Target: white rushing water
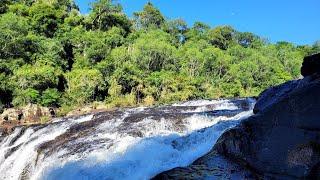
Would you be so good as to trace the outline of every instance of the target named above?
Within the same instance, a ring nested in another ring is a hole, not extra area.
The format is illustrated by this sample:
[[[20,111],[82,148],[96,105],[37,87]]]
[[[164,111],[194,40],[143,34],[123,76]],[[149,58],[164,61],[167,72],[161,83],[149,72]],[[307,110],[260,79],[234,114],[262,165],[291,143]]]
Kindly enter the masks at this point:
[[[211,149],[218,138],[225,130],[234,126],[242,119],[252,115],[253,99],[244,99],[240,101],[249,104],[247,109],[236,103],[228,100],[214,101],[193,101],[165,107],[125,109],[125,110],[95,117],[91,115],[76,119],[58,120],[54,123],[43,127],[16,128],[14,132],[0,141],[0,179],[10,180],[23,179],[67,180],[74,179],[148,179],[159,173],[176,167],[188,165]]]

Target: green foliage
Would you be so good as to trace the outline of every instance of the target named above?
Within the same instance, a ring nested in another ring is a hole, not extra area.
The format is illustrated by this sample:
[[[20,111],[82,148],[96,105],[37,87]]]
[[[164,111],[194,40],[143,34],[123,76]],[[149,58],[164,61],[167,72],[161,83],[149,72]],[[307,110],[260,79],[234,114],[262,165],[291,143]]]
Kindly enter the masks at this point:
[[[46,106],[58,106],[59,102],[59,100],[61,96],[60,91],[59,93],[57,89],[49,89],[45,90],[42,94],[41,101],[41,105]]]
[[[44,1],[42,2],[41,1],[34,3],[34,4],[30,9],[30,15],[32,19],[31,23],[35,32],[41,35],[43,35],[47,37],[52,38],[57,30],[60,23],[61,24],[62,23],[66,12],[54,6],[49,2]]]
[[[0,16],[0,58],[5,59],[12,58],[16,58],[23,57],[27,56],[27,49],[28,48],[23,45],[27,45],[28,30],[29,30],[28,22],[26,18],[19,16],[16,15],[10,12]]]
[[[4,74],[6,73],[0,73],[0,109],[2,109],[5,105],[9,105],[11,103],[12,99],[12,88],[10,83],[11,83],[7,75]]]
[[[176,69],[176,63],[175,54],[176,48],[170,44],[170,38],[169,34],[165,33],[162,31],[157,30],[155,31],[151,31],[147,33],[142,35],[137,39],[133,45],[133,58],[142,70],[143,69],[150,71],[159,71],[162,69],[170,70],[168,69]]]
[[[68,88],[66,92],[66,103],[74,103],[78,105],[93,101],[97,98],[97,91],[99,90],[103,90],[104,83],[102,75],[98,70],[94,69],[76,69],[65,74],[67,82]]]
[[[34,65],[36,66],[29,65],[25,65],[15,71],[14,70],[14,74],[12,78],[14,84],[17,90],[32,88],[42,92],[48,88],[53,88],[58,86],[60,73],[59,70],[47,65]]]
[[[320,53],[320,40],[318,41],[316,41],[312,47],[312,53]]]
[[[90,14],[88,20],[87,18],[87,23],[90,28],[94,30],[98,30],[105,31],[110,29],[113,27],[117,27],[121,28],[127,32],[129,32],[131,26],[130,22],[126,16],[121,12],[122,10],[121,6],[119,4],[115,4],[110,0],[98,0],[92,4],[92,11]]]
[[[134,15],[136,19],[136,27],[139,28],[145,29],[150,28],[159,28],[164,24],[165,20],[165,19],[161,13],[157,8],[155,8],[151,2],[149,2],[144,6],[143,11],[134,13]]]
[[[262,39],[256,35],[252,33],[248,32],[241,32],[237,33],[236,37],[235,37],[238,44],[246,48],[250,47],[251,48],[257,48],[263,45],[263,43],[264,43]]]
[[[47,116],[44,116],[40,118],[40,123],[45,124],[49,122],[50,120],[51,119]]]
[[[0,14],[2,14],[6,12],[8,8],[9,3],[10,5],[10,0],[1,0],[0,5]]]
[[[188,29],[184,34],[186,40],[198,41],[199,40],[203,39],[207,39],[207,34],[210,29],[210,26],[205,24],[201,22],[195,22],[192,28]]]
[[[230,45],[234,42],[235,32],[235,31],[232,27],[228,26],[220,26],[213,29],[208,32],[208,37],[211,44],[219,48],[224,50],[228,49]]]
[[[29,103],[38,103],[40,96],[39,90],[38,92],[37,90],[30,88],[23,90],[15,91],[15,95],[13,100],[13,104],[16,106],[23,106]]]
[[[21,106],[31,103],[47,106],[60,107],[60,113],[65,114],[74,107],[97,101],[106,103],[109,107],[126,106],[134,106],[138,104],[150,105],[202,98],[217,98],[251,96],[255,96],[268,87],[279,84],[291,79],[299,78],[302,59],[305,55],[320,52],[320,43],[316,41],[314,45],[297,46],[291,43],[283,42],[273,44],[258,36],[249,32],[239,32],[229,26],[218,26],[214,28],[197,21],[191,28],[181,19],[167,20],[156,7],[150,3],[146,4],[142,11],[134,13],[134,20],[130,20],[123,12],[120,5],[111,0],[98,0],[93,3],[91,12],[87,15],[82,15],[72,0],[25,0],[21,1],[1,0],[0,5],[0,109],[5,106]]]
[[[172,20],[165,23],[163,28],[164,30],[164,31],[168,32],[171,36],[175,38],[173,42],[174,45],[175,43],[175,46],[178,46],[184,43],[185,42],[185,38],[184,35],[187,31],[187,24],[184,20],[180,19],[175,19],[177,20]]]

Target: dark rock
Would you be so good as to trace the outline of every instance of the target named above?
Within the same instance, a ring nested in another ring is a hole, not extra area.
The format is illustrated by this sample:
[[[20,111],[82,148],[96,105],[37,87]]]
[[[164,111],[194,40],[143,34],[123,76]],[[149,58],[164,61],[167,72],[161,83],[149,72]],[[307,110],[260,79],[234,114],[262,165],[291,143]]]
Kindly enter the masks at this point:
[[[54,109],[53,108],[49,108],[49,111],[52,118],[55,118],[56,117],[56,113]]]
[[[288,97],[291,92],[297,89],[302,88],[309,85],[311,82],[316,81],[320,78],[319,74],[313,74],[313,75],[305,77],[304,79],[296,80],[289,81],[283,84],[269,88],[264,91],[260,94],[258,99],[253,110],[254,113],[256,114],[261,111],[263,111],[277,102],[284,98]]]
[[[315,73],[320,73],[320,52],[319,54],[315,54],[310,56],[305,57],[303,62],[301,70],[301,74],[304,76],[309,76]]]
[[[320,77],[315,74],[307,77],[301,80],[293,81],[269,89],[262,93],[258,102],[255,108],[257,114],[243,121],[239,126],[224,133],[219,139],[213,149],[223,155],[239,162],[244,162],[245,165],[262,175],[271,177],[280,176],[291,178],[304,178],[313,177],[320,178],[318,171],[320,162]]]
[[[161,173],[151,179],[155,180],[159,180],[180,179],[237,179],[257,179],[257,176],[253,173],[241,166],[216,153],[217,152],[213,151],[208,154],[197,160],[191,165],[187,167],[180,167]]]
[[[289,92],[296,87],[298,83],[297,82],[299,81],[294,80],[292,81],[290,81],[278,86],[272,87],[262,92],[259,97],[254,107],[253,112],[256,114],[261,111],[262,111],[270,106],[280,99],[286,96],[288,92]]]

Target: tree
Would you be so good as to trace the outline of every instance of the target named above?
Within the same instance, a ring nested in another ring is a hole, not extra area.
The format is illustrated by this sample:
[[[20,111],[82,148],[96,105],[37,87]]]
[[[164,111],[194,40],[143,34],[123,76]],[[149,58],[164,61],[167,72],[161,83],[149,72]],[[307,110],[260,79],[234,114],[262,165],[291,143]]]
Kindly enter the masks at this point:
[[[111,78],[111,77],[114,73],[116,69],[119,69],[123,67],[124,65],[125,64],[129,62],[133,63],[132,56],[127,47],[121,46],[123,47],[120,47],[113,49],[109,56],[107,58],[100,62],[95,66],[102,74],[105,79],[106,83],[107,82],[112,79]]]
[[[121,88],[121,93],[123,94],[127,94],[131,93],[136,90],[137,86],[142,83],[141,78],[142,80],[142,72],[136,66],[131,64],[127,62],[127,63],[122,64],[122,66],[121,68],[117,68],[116,70],[110,78],[109,83],[113,82],[115,80],[117,83]]]
[[[0,58],[4,59],[15,58],[26,58],[27,60],[28,54],[27,50],[28,51],[29,44],[28,37],[29,39],[28,32],[29,28],[27,19],[23,17],[19,16],[16,15],[10,12],[0,16]]]
[[[42,91],[48,88],[58,87],[57,86],[59,82],[59,77],[61,74],[58,70],[50,66],[46,65],[34,65],[36,66],[29,65],[25,65],[20,68],[15,71],[14,70],[14,74],[13,78],[14,82],[19,89],[23,89],[32,88]]]
[[[170,34],[174,39],[174,41],[173,43],[177,46],[184,43],[186,38],[185,38],[184,34],[186,33],[187,29],[187,25],[185,21],[181,19],[177,19],[175,20],[169,21],[165,23],[164,28],[164,30]]]
[[[31,23],[35,32],[38,34],[43,35],[49,38],[52,38],[55,34],[59,27],[59,25],[63,23],[65,16],[66,18],[67,12],[63,9],[61,9],[56,7],[52,4],[40,1],[35,3],[31,7],[29,12],[32,19]]]
[[[204,61],[204,64],[202,68],[202,70],[204,73],[204,75],[214,78],[221,79],[226,75],[229,70],[231,62],[231,56],[225,53],[221,50],[217,48],[211,47],[209,47],[203,50]]]
[[[170,35],[159,30],[154,30],[142,35],[137,39],[133,45],[133,56],[136,64],[138,64],[140,68],[144,69],[148,71],[160,71],[161,69],[172,70],[176,70],[175,47],[170,44],[171,40]]]
[[[263,41],[256,35],[252,33],[248,32],[237,32],[235,36],[237,43],[242,46],[246,48],[251,47],[251,48],[255,48],[261,46],[263,43]]]
[[[230,45],[234,42],[235,31],[232,27],[228,26],[219,26],[209,31],[208,34],[209,42],[213,45],[223,50],[224,50],[228,49]]]
[[[300,66],[302,63],[303,57],[301,53],[301,52],[295,50],[296,47],[292,44],[287,42],[279,42],[276,44],[277,52],[277,57],[282,64],[286,71],[290,73],[294,78],[298,78],[300,74]]]
[[[45,0],[45,2],[48,2],[55,6],[56,9],[60,8],[65,10],[65,11],[69,13],[73,10],[75,10],[79,11],[79,7],[76,5],[74,0],[53,0],[47,1]]]
[[[204,56],[201,49],[197,46],[194,46],[190,47],[190,44],[186,44],[181,50],[180,53],[179,51],[181,62],[180,60],[181,68],[181,72],[185,73],[189,76],[193,77],[197,77],[201,75],[201,72],[203,68],[204,62]]]
[[[107,58],[113,48],[120,46],[124,43],[124,33],[122,29],[114,27],[109,30],[105,32],[106,31],[86,31],[80,28],[76,31],[72,33],[73,38],[68,40],[72,42],[72,52],[74,56],[73,62],[74,62],[73,66],[77,68],[92,67],[103,60]]]
[[[135,25],[137,29],[142,29],[155,28],[159,28],[165,23],[165,19],[159,10],[160,9],[155,8],[151,2],[148,2],[144,7],[142,11],[140,12],[136,12],[134,13],[135,21]]]
[[[201,22],[195,22],[192,28],[188,30],[185,34],[186,40],[191,40],[196,41],[202,39],[207,39],[206,35],[210,29],[210,26],[207,25]]]
[[[313,44],[312,49],[312,53],[319,53],[320,51],[320,40],[318,41],[317,41]]]
[[[38,64],[48,65],[57,69],[65,71],[65,70],[69,68],[68,60],[65,58],[66,54],[65,50],[62,43],[58,40],[57,39],[53,39],[43,38],[43,37],[37,41],[39,46],[38,48],[38,52],[35,53],[34,61]]]
[[[90,29],[97,30],[105,31],[110,29],[114,26],[124,29],[127,34],[130,30],[131,24],[130,22],[124,13],[122,13],[122,7],[118,4],[114,4],[112,0],[99,0],[93,3],[92,4],[92,10],[90,14],[89,15],[88,21],[87,23],[90,28]]]
[[[92,69],[75,69],[65,75],[67,82],[68,87],[66,92],[65,103],[70,104],[74,104],[79,105],[90,102],[96,99],[97,97],[97,92],[98,90],[102,90],[104,86],[104,83],[102,75],[98,70]]]

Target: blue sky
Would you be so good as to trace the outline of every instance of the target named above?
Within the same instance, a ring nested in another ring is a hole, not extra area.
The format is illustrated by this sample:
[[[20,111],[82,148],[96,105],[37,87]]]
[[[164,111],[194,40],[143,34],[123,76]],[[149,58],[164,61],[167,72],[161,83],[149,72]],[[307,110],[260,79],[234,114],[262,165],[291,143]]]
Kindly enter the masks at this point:
[[[196,0],[149,0],[157,7],[158,7],[165,16],[170,19],[181,18],[185,20],[190,26],[196,21],[205,22],[213,27],[219,25],[230,25],[240,31],[247,31],[252,32],[270,40],[271,42],[282,41],[289,41],[299,45],[306,44],[313,44],[316,40],[320,40],[320,0]],[[117,0],[123,7],[126,14],[131,17],[133,12],[139,11],[148,0]],[[95,1],[93,0],[76,0],[76,1],[80,8],[82,13],[88,13],[89,9],[88,3]]]

